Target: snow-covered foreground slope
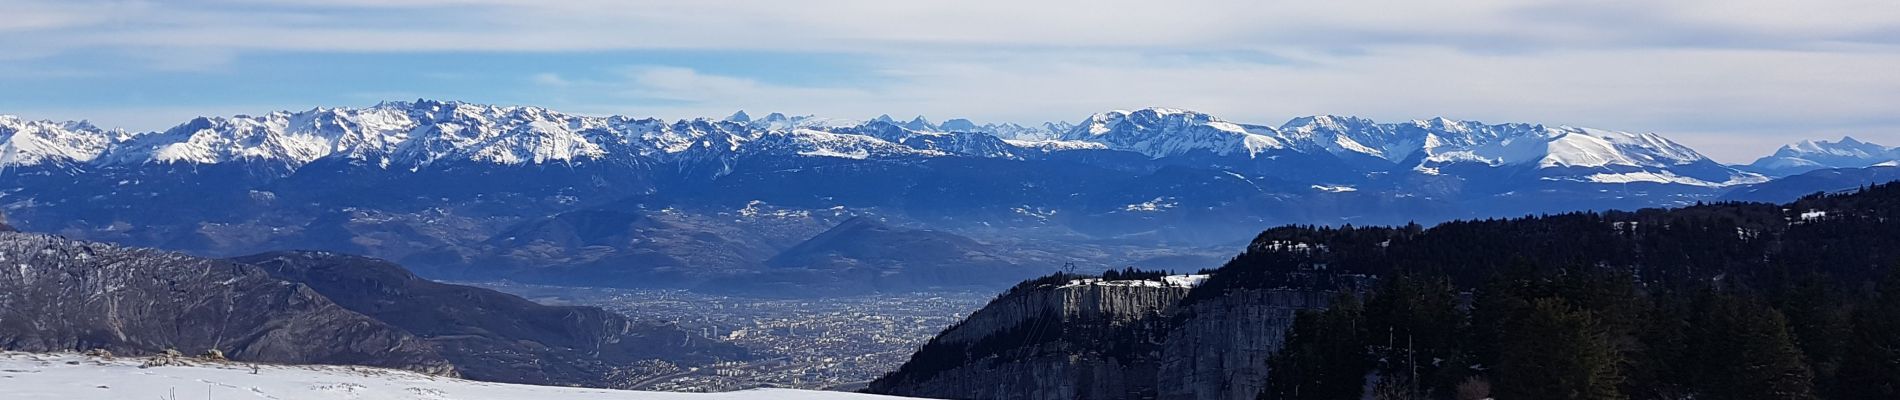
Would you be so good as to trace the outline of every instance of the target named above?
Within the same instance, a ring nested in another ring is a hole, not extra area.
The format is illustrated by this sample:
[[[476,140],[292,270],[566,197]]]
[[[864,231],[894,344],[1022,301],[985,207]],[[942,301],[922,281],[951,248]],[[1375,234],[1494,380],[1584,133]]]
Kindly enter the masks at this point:
[[[106,360],[75,354],[49,354],[0,352],[0,398],[77,400],[102,399],[175,399],[276,399],[437,400],[460,399],[531,400],[781,400],[867,400],[904,398],[851,393],[774,389],[766,389],[723,393],[666,393],[490,383],[440,377],[404,371],[364,367],[263,365],[254,373],[248,363],[208,363],[189,366],[140,367],[139,359]]]

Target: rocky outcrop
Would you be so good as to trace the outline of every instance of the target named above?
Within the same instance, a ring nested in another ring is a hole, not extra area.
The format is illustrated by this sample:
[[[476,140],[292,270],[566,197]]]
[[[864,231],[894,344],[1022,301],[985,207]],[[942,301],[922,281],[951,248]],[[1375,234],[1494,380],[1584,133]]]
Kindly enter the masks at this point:
[[[0,323],[0,349],[28,351],[80,351],[100,349],[127,356],[163,353],[169,349],[194,354],[216,350],[234,360],[300,364],[347,364],[392,367],[446,375],[455,375],[455,369],[434,347],[411,334],[338,305],[307,286],[276,279],[257,267],[170,252],[72,240],[48,235],[0,232]]]
[[[673,325],[636,321],[596,307],[569,307],[541,305],[513,295],[481,288],[439,283],[420,278],[395,264],[378,259],[323,252],[274,252],[233,259],[262,268],[275,278],[309,286],[348,309],[389,323],[432,344],[469,379],[533,384],[625,388],[644,378],[674,371],[642,370],[641,365],[699,365],[750,358],[745,349],[684,331]]]
[[[1296,310],[1323,307],[1336,291],[1289,289],[1238,289],[1214,295],[1190,296],[1194,287],[1164,283],[1178,280],[1179,276],[1163,280],[1111,281],[1084,280],[1021,287],[1002,296],[931,341],[903,367],[871,384],[871,392],[924,397],[971,399],[1254,399],[1264,386],[1267,357],[1278,348]]]
[[[1013,289],[930,341],[907,365],[870,385],[873,392],[937,398],[1010,399],[1140,398],[1153,392],[1155,342],[1165,325],[1165,311],[1187,296],[1190,287],[1147,281],[1094,282],[1076,281]]]
[[[1099,324],[1111,329],[1151,321],[1185,297],[1191,287],[1184,286],[1146,285],[1091,282],[1045,286],[1027,290],[1016,290],[998,298],[942,334],[940,338],[947,341],[972,342],[1027,323],[1039,322],[1052,318],[1056,321],[1072,324]]]
[[[1266,359],[1284,343],[1284,334],[1292,324],[1296,310],[1324,308],[1337,292],[1293,289],[1241,289],[1226,292],[1222,295],[1184,305],[1174,311],[1178,322],[1167,334],[1160,356],[1161,372],[1157,377],[1158,398],[1191,400],[1253,400],[1264,387],[1267,374]]]

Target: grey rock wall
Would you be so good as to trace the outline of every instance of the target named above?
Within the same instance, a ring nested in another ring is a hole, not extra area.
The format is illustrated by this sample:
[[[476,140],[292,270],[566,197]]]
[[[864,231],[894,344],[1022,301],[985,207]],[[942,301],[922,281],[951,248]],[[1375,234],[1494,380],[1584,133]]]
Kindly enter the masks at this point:
[[[1179,399],[1206,400],[1253,399],[1265,385],[1267,357],[1279,347],[1296,311],[1325,306],[1335,292],[1285,289],[1233,291],[1184,303],[1191,288],[1100,284],[1094,285],[1051,285],[1004,295],[939,336],[934,343],[960,349],[996,337],[1013,338],[1024,325],[1050,323],[1051,318],[1064,325],[1061,340],[1021,344],[989,343],[1007,350],[985,352],[972,347],[968,354],[978,355],[950,368],[934,368],[924,365],[944,362],[940,351],[929,360],[918,360],[870,386],[876,392],[913,396],[965,399]]]

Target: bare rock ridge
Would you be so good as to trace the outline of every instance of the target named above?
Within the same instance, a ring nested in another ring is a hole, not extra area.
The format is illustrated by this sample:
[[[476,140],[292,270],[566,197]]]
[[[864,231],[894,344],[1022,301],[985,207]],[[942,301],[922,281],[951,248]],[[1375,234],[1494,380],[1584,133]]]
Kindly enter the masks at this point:
[[[871,392],[945,398],[1031,399],[1080,398],[1134,398],[1151,389],[1156,364],[1146,355],[1157,350],[1142,338],[1157,337],[1156,328],[1165,321],[1163,313],[1187,295],[1189,288],[1135,285],[1067,284],[1067,280],[1026,284],[1003,295],[926,344],[902,368],[872,383]]]
[[[0,348],[24,351],[73,351],[104,349],[120,355],[144,355],[174,349],[191,354],[216,349],[235,360],[300,364],[349,364],[400,368],[438,374],[455,375],[455,369],[433,346],[401,330],[338,305],[309,287],[276,279],[255,266],[189,256],[178,253],[72,240],[50,235],[0,232],[0,259],[10,266],[0,269]]]
[[[1250,290],[1192,301],[1188,300],[1199,277],[1102,281],[1098,279],[1059,276],[1020,285],[933,339],[903,367],[871,384],[871,392],[924,397],[1006,399],[1252,399],[1264,385],[1265,358],[1277,349],[1297,310],[1322,307],[1336,292],[1320,290],[1276,289]]]

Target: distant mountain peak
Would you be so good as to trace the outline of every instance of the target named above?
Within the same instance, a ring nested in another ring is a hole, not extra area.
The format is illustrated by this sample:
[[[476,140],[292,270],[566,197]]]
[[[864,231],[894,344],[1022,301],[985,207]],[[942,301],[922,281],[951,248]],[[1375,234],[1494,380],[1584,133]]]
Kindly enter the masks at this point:
[[[903,125],[907,129],[922,131],[933,131],[939,129],[936,125],[932,123],[922,115],[918,115],[908,122]]]
[[[34,165],[56,164],[65,165],[88,163],[103,155],[124,133],[102,130],[85,121],[58,122],[43,120],[28,120],[13,116],[0,116],[0,168]]]
[[[961,118],[954,118],[945,121],[939,125],[939,128],[943,130],[964,132],[978,130],[980,127],[970,120]]]
[[[1102,143],[1110,149],[1131,151],[1157,158],[1202,153],[1221,155],[1243,154],[1250,157],[1263,151],[1287,147],[1277,137],[1277,132],[1271,127],[1238,124],[1219,119],[1209,114],[1174,108],[1152,107],[1132,111],[1118,110],[1093,115],[1060,137],[1065,140],[1088,141]]]
[[[1849,136],[1843,136],[1840,140],[1834,141],[1809,139],[1782,146],[1775,153],[1761,158],[1745,167],[1752,171],[1774,176],[1783,176],[1799,174],[1820,169],[1866,167],[1889,161],[1900,160],[1900,147],[1891,147],[1859,140]]]
[[[1621,166],[1656,171],[1705,161],[1698,153],[1657,135],[1528,124],[1486,124],[1440,117],[1385,124],[1361,117],[1331,114],[1296,117],[1277,127],[1245,124],[1182,108],[1155,107],[1094,113],[1077,124],[1054,122],[1028,126],[1006,123],[979,125],[962,117],[937,124],[921,114],[901,123],[886,114],[868,121],[775,113],[756,119],[742,109],[720,120],[704,118],[670,123],[650,118],[579,116],[531,106],[503,106],[425,99],[383,102],[369,108],[323,108],[226,117],[198,117],[164,131],[133,134],[103,131],[83,123],[29,123],[16,118],[0,119],[0,165],[192,163],[258,162],[294,169],[330,156],[390,169],[414,169],[441,163],[468,162],[509,165],[600,162],[631,165],[739,158],[760,155],[870,159],[954,156],[1016,158],[1051,152],[1099,149],[1138,153],[1155,159],[1200,154],[1248,159],[1292,155],[1334,157],[1350,168],[1371,171],[1410,169],[1430,174],[1445,165],[1526,165],[1538,168]],[[1790,145],[1787,151],[1869,147],[1865,152],[1883,152],[1889,149],[1845,137],[1838,144],[1822,141]]]
[[[1287,129],[1288,127],[1305,126],[1323,127],[1334,129],[1345,129],[1352,126],[1363,126],[1377,124],[1372,120],[1354,116],[1321,115],[1298,117],[1293,119],[1282,125],[1282,129]]]

